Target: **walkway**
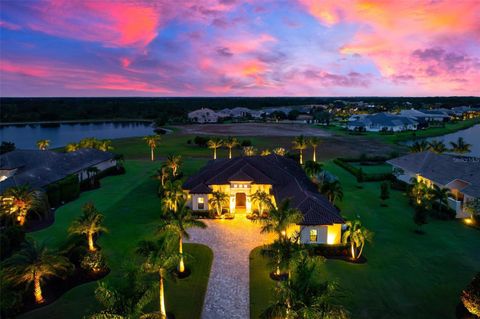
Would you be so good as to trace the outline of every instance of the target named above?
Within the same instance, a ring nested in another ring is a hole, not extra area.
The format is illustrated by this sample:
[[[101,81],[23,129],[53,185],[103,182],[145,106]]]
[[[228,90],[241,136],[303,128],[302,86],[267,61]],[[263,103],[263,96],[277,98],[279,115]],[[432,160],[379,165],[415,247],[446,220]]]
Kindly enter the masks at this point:
[[[250,319],[249,298],[249,255],[252,249],[272,240],[272,236],[260,234],[260,225],[252,222],[242,215],[238,215],[232,220],[207,220],[208,229],[192,229],[188,232],[192,235],[189,241],[207,245],[214,251],[214,257],[207,290],[202,318],[207,319],[227,318],[232,319]]]

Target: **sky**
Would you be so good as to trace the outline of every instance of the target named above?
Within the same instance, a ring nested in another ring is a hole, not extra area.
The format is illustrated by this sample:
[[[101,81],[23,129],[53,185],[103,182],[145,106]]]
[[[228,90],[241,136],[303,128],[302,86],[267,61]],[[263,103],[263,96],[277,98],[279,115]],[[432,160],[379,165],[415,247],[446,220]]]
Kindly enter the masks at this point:
[[[156,0],[107,1],[103,0],[0,0],[0,96],[305,96],[421,96],[480,95],[480,0],[379,0],[361,1],[333,0]]]

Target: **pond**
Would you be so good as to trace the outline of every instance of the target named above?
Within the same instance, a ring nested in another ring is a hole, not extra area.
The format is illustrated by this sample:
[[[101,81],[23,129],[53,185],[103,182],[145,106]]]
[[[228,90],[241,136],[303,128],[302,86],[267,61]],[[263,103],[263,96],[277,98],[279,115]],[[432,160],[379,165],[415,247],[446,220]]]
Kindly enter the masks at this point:
[[[471,152],[468,154],[464,154],[471,156],[480,157],[480,124],[471,127],[470,128],[453,133],[441,136],[427,138],[427,141],[442,140],[449,149],[451,147],[450,142],[456,142],[459,137],[463,137],[466,143],[471,144]]]
[[[37,149],[36,142],[42,139],[47,139],[51,141],[50,148],[62,147],[69,143],[75,143],[84,138],[89,137],[94,137],[100,139],[112,139],[130,137],[144,136],[154,134],[152,123],[148,122],[134,121],[128,121],[124,122],[96,122],[74,123],[50,124],[24,124],[0,126],[0,141],[14,142],[18,149]]]

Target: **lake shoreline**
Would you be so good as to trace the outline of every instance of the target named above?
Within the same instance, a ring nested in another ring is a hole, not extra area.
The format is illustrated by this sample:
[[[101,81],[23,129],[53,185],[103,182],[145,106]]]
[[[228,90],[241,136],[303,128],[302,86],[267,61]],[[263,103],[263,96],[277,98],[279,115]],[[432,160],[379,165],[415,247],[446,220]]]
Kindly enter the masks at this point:
[[[12,122],[0,123],[0,126],[8,126],[29,125],[35,125],[58,124],[72,124],[91,123],[114,122],[138,122],[153,123],[153,120],[143,119],[136,119],[126,118],[124,119],[96,119],[74,120],[70,120],[48,121],[25,122]]]

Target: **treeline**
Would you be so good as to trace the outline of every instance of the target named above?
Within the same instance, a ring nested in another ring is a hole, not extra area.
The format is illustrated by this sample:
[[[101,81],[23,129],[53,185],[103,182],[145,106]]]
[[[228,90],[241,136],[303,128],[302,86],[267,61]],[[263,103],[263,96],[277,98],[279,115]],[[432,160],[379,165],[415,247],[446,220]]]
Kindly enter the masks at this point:
[[[219,97],[215,98],[205,97],[183,98],[179,97],[171,98],[121,98],[110,97],[106,98],[0,98],[0,121],[5,122],[49,121],[92,119],[157,119],[161,122],[186,122],[186,115],[189,111],[203,107],[217,109],[239,107],[246,107],[254,109],[269,107],[320,104],[332,104],[336,106],[341,106],[348,102],[363,102],[383,105],[387,108],[393,108],[408,102],[412,103],[411,107],[444,106],[480,105],[480,97],[250,97]]]

